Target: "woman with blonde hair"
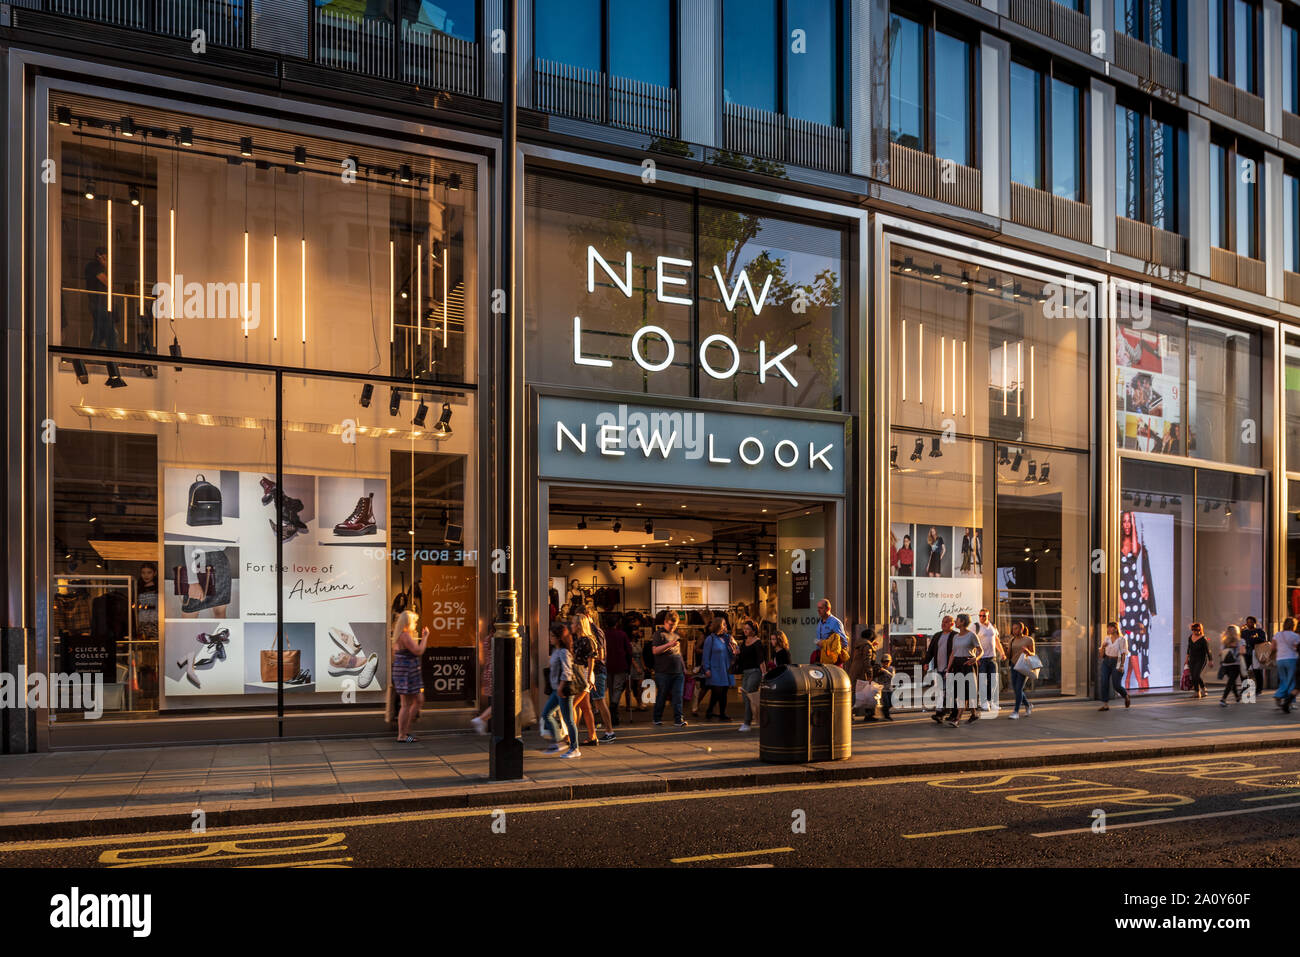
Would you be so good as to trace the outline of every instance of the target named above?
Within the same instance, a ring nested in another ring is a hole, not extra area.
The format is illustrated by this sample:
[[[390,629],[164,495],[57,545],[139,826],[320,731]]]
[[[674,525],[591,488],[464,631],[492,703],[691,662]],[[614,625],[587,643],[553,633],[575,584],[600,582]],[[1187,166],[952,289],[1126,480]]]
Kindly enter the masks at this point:
[[[1221,635],[1222,655],[1218,676],[1226,682],[1220,702],[1221,707],[1227,707],[1227,699],[1230,692],[1239,704],[1243,698],[1239,683],[1247,672],[1246,663],[1242,654],[1242,644],[1239,626],[1229,624]]]
[[[393,688],[400,698],[400,705],[397,716],[397,742],[402,743],[413,743],[418,740],[410,732],[411,725],[418,717],[423,695],[421,659],[426,647],[429,636],[427,627],[416,635],[420,615],[408,609],[399,615],[394,626],[392,644],[394,651],[391,671]]]
[[[574,673],[575,683],[572,705],[577,723],[586,725],[588,736],[581,744],[597,745],[595,716],[590,699],[593,674],[593,660],[595,656],[595,644],[590,622],[586,615],[586,608],[575,603],[571,608],[567,623],[572,637],[572,669]]]

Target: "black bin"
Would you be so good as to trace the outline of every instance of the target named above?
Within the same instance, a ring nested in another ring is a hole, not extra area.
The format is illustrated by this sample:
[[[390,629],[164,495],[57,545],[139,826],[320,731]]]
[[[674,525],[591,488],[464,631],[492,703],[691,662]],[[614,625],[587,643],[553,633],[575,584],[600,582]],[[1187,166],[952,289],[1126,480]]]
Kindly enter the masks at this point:
[[[760,687],[760,760],[769,763],[799,763],[848,759],[851,753],[852,694],[847,673],[837,666],[813,664],[779,667],[767,673]]]

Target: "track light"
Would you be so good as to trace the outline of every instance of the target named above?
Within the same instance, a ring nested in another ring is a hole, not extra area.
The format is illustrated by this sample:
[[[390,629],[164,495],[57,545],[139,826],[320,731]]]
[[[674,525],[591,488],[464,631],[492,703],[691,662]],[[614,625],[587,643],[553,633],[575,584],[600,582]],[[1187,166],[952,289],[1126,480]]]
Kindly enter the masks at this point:
[[[434,434],[441,437],[447,437],[451,435],[453,431],[450,425],[450,421],[452,416],[452,410],[448,402],[444,402],[442,408],[439,419],[435,424],[433,428]]]
[[[58,125],[66,127],[71,126],[72,118],[70,108],[66,106],[60,106],[56,108],[56,116]]]
[[[294,165],[301,167],[306,166],[306,151],[304,146],[295,146],[293,156]]]
[[[193,146],[193,131],[191,127],[185,126],[181,126],[178,141],[181,146],[189,147]]]
[[[913,260],[911,256],[905,256],[903,262],[902,271],[905,273],[912,273],[914,268],[913,264]]]
[[[1207,515],[1211,510],[1211,506],[1210,502],[1207,498],[1204,503],[1203,512]]]
[[[1039,484],[1045,484],[1049,481],[1050,463],[1045,462],[1042,466],[1039,475]]]
[[[390,403],[389,410],[391,416],[396,416],[400,410],[401,398],[401,392],[396,388],[392,388],[390,395]]]
[[[174,335],[173,341],[168,348],[170,356],[175,359],[179,359],[183,357],[182,350],[179,344],[178,337]],[[177,366],[173,369],[178,372],[182,371],[182,367]]]
[[[418,405],[416,413],[412,420],[412,424],[423,429],[428,412],[428,407],[421,397]]]
[[[890,447],[889,461],[891,470],[897,470],[899,467],[897,461],[899,451],[898,446],[895,444]]]
[[[412,176],[412,168],[407,164],[402,164],[399,168],[398,177],[399,181],[403,183],[407,183],[411,182]]]
[[[87,180],[85,185],[84,194],[85,198],[92,201],[97,197],[94,180]]]
[[[622,527],[621,522],[616,518],[612,525],[612,531],[616,534],[620,532]]]
[[[111,362],[107,364],[108,377],[104,385],[114,389],[124,387],[128,384],[121,377],[119,368],[116,363]]]
[[[1144,506],[1148,508],[1152,506],[1152,496],[1148,493],[1145,498]]]
[[[123,116],[120,121],[119,128],[122,136],[130,138],[134,137],[136,130],[133,118],[127,116]]]
[[[1001,466],[1010,464],[1010,459],[1007,448],[1004,446],[1000,446],[999,449],[998,465]]]
[[[129,190],[129,198],[130,204],[134,207],[138,207],[141,201],[138,187],[132,186]]]
[[[447,181],[448,190],[457,191],[461,188],[461,176],[457,173],[453,172],[449,177]]]
[[[644,530],[647,535],[652,535],[654,531],[654,525],[653,520],[647,519],[644,524]]]
[[[587,530],[587,524],[585,520],[585,515],[580,517],[580,519],[576,526],[577,530]]]
[[[929,456],[933,458],[942,457],[942,452],[940,448],[940,437],[932,437],[931,444],[931,448]]]
[[[364,408],[368,408],[372,399],[374,388],[372,383],[364,383],[360,397],[360,405]]]
[[[1015,472],[1019,471],[1023,457],[1021,450],[1017,449],[1010,466],[1011,471]]]
[[[616,563],[614,560],[610,560],[608,563],[610,571],[616,571]]]
[[[933,266],[931,278],[937,280],[942,278],[943,272],[940,263],[936,261]]]
[[[251,136],[244,136],[240,138],[239,152],[242,157],[251,157],[253,154],[253,141]]]
[[[84,385],[88,383],[88,372],[84,361],[80,359],[73,359],[71,364],[78,383]]]
[[[1031,483],[1036,481],[1037,465],[1036,460],[1030,459],[1027,470],[1025,481]]]
[[[665,572],[669,569],[666,563],[661,566],[661,572]]]
[[[924,441],[920,438],[916,438],[914,448],[910,456],[910,461],[918,461],[922,458],[924,450]]]
[[[968,273],[963,269],[961,276],[961,285],[964,287],[968,287],[970,284],[970,278]]]

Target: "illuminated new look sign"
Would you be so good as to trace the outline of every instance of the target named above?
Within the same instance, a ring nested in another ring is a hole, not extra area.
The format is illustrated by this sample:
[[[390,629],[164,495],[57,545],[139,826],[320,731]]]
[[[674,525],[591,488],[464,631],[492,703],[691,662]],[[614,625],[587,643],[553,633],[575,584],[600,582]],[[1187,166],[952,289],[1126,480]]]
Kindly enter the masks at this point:
[[[766,416],[732,412],[687,410],[591,400],[543,396],[539,404],[539,475],[542,479],[615,481],[645,485],[677,486],[804,494],[844,494],[844,425],[838,422]]]

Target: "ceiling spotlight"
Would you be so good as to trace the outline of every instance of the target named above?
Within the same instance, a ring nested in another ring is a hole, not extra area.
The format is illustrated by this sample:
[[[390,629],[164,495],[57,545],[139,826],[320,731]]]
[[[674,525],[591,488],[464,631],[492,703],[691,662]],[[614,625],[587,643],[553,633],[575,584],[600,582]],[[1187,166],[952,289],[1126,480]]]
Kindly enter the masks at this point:
[[[609,569],[612,571],[616,570],[616,564],[614,560],[610,560],[608,563],[609,565]]]
[[[999,446],[998,466],[1007,465],[1011,462],[1008,452],[1007,447],[1003,446]]]
[[[902,270],[905,273],[911,273],[914,269],[912,257],[906,256],[903,261]]]
[[[58,125],[66,127],[71,126],[72,118],[70,108],[66,106],[60,106],[56,108],[56,116]]]
[[[929,455],[931,457],[942,457],[942,452],[940,448],[940,437],[933,437],[931,443],[931,449]]]
[[[457,173],[453,172],[448,178],[447,182],[448,190],[457,191],[461,188],[461,176]]]
[[[944,275],[940,264],[936,261],[933,265],[931,276],[932,279],[938,280]]]
[[[1045,484],[1049,481],[1050,463],[1045,462],[1042,466],[1039,475],[1039,484]]]
[[[661,566],[661,572],[665,572],[669,569],[666,563]]]
[[[1148,493],[1145,498],[1144,506],[1148,508],[1152,506],[1152,500],[1153,502],[1152,496]]]
[[[575,563],[573,559],[571,558],[568,564],[570,566],[568,567],[573,567]]]
[[[587,524],[585,520],[585,515],[579,518],[580,519],[576,526],[577,530],[587,530]]]
[[[409,183],[412,178],[412,168],[407,164],[401,164],[398,174],[399,181],[403,183]]]
[[[1035,482],[1036,480],[1037,465],[1036,460],[1030,459],[1027,470],[1025,480],[1027,482]]]
[[[78,382],[83,385],[88,384],[88,372],[84,361],[80,359],[73,359],[71,362],[74,373]]]
[[[412,420],[412,424],[420,428],[424,427],[428,411],[428,407],[421,397],[418,405],[416,413]]]
[[[294,157],[293,161],[295,165],[301,167],[305,166],[307,157],[305,147],[301,146],[295,146],[293,155]]]
[[[916,438],[914,448],[910,456],[910,461],[918,461],[922,458],[924,450],[924,441],[920,438]]]
[[[96,197],[96,192],[94,180],[87,180],[85,185],[84,194],[85,198],[89,200],[94,200]]]
[[[994,276],[990,275],[986,281],[986,288],[989,293],[993,293],[997,291],[997,285]]]
[[[251,157],[253,154],[253,141],[251,136],[244,136],[240,138],[239,152],[242,157]]]
[[[128,384],[121,377],[119,368],[116,363],[111,362],[107,364],[108,377],[105,383],[109,388],[122,388]]]
[[[121,133],[124,137],[133,138],[136,132],[136,129],[133,118],[125,116],[120,119],[119,128]]]
[[[961,277],[961,286],[966,287],[970,285],[970,278],[968,273],[963,269]]]
[[[174,335],[172,344],[168,348],[169,354],[175,359],[179,359],[183,357],[181,348],[179,344],[178,337]],[[182,371],[183,367],[177,366],[173,369],[178,372]]]
[[[1167,507],[1168,501],[1167,496],[1162,495],[1160,501],[1160,507],[1163,508]]]
[[[390,404],[389,408],[391,416],[396,416],[400,410],[401,398],[401,392],[396,388],[392,388],[390,396]]]
[[[179,145],[188,147],[193,146],[193,128],[186,126],[182,126],[178,137]]]
[[[889,461],[891,470],[897,470],[899,467],[897,461],[899,451],[898,446],[895,444],[890,446]]]
[[[644,524],[644,530],[647,535],[652,535],[654,531],[654,525],[653,520],[647,519]]]
[[[445,438],[450,436],[453,431],[450,425],[452,414],[452,410],[448,402],[444,402],[442,408],[439,419],[435,424],[433,428],[433,433],[437,436]]]
[[[1019,471],[1023,457],[1021,450],[1017,449],[1017,450],[1011,463],[1010,467],[1013,472]]]
[[[138,187],[132,186],[129,190],[129,198],[130,204],[134,207],[138,207],[141,201]]]
[[[1203,512],[1207,515],[1211,510],[1211,506],[1210,502],[1207,498],[1204,503]]]
[[[372,399],[374,388],[373,384],[369,383],[364,383],[360,397],[360,405],[364,408],[368,408]]]
[[[612,531],[616,534],[620,532],[622,526],[620,521],[617,518],[612,525]]]

